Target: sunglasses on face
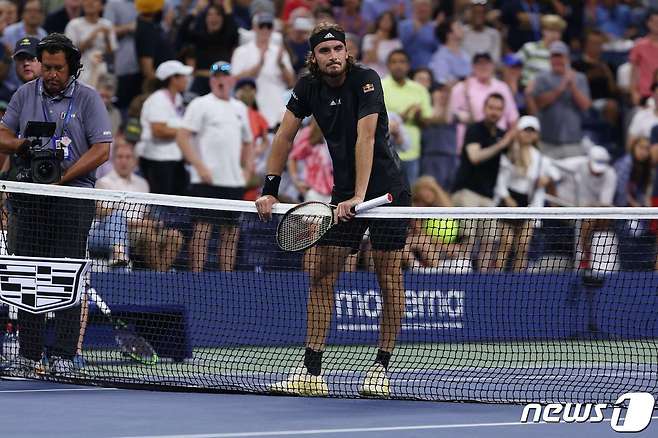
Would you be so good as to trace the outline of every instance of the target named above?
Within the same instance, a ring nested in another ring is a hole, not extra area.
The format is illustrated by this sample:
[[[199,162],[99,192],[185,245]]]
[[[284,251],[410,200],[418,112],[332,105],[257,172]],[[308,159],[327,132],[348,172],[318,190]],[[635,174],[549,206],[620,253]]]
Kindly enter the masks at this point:
[[[534,133],[537,132],[534,128],[530,127],[528,127],[523,129],[524,132],[530,132]]]
[[[271,23],[261,23],[263,24],[259,24],[258,27],[260,29],[265,29],[272,30],[273,28],[273,24]]]

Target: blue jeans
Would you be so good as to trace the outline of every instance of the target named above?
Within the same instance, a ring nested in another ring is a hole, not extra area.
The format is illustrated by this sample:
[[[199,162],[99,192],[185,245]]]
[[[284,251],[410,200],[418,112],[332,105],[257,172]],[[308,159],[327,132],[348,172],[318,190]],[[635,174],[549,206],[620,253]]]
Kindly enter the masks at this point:
[[[90,253],[104,256],[111,257],[114,249],[118,246],[123,246],[127,253],[129,246],[128,223],[125,212],[118,210],[114,210],[108,215],[96,221],[89,232],[88,241],[88,246]]]
[[[410,186],[411,188],[420,175],[420,159],[416,159],[414,160],[401,160],[400,162],[402,168],[406,174]]]

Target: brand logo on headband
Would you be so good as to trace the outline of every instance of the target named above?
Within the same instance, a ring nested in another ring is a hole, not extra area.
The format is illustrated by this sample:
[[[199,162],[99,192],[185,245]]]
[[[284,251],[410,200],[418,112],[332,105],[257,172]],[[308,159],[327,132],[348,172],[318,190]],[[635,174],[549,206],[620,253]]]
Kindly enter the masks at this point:
[[[325,39],[334,38],[334,35],[331,33],[327,33],[324,38]]]

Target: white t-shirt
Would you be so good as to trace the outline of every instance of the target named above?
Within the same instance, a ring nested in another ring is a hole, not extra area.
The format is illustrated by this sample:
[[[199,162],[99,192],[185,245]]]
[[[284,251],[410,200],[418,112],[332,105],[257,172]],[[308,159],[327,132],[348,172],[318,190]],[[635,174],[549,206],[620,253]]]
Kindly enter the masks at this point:
[[[148,159],[156,161],[181,161],[183,158],[182,153],[174,138],[165,140],[153,138],[151,127],[151,123],[164,123],[171,127],[179,127],[182,121],[183,107],[183,98],[179,93],[172,102],[169,91],[165,89],[160,89],[147,98],[143,105],[140,118],[140,122],[142,130],[140,141],[136,147],[139,156]]]
[[[242,170],[241,159],[243,143],[252,142],[252,135],[249,123],[247,107],[241,102],[235,99],[225,100],[217,98],[212,92],[193,100],[187,108],[183,122],[182,127],[196,133],[196,147],[201,159],[212,173],[213,185],[224,187],[244,187],[246,183]],[[201,183],[201,179],[195,169],[190,165],[191,183]]]
[[[558,160],[555,163],[561,174],[561,178],[557,186],[557,194],[559,198],[568,202],[576,206],[586,207],[591,206],[612,206],[617,183],[617,176],[613,167],[607,166],[606,170],[600,175],[595,175],[591,173],[589,166],[589,159],[586,155]]]
[[[278,59],[281,49],[280,45],[271,42],[265,54],[264,64],[256,78],[257,92],[256,99],[259,109],[271,128],[282,121],[286,103],[285,97],[289,88],[284,81],[281,69],[278,65]],[[233,75],[237,75],[256,66],[260,61],[260,51],[253,41],[235,48],[231,61]],[[288,53],[284,49],[283,54],[283,62],[288,70],[293,71]]]
[[[105,18],[101,18],[95,23],[88,22],[85,17],[80,17],[70,20],[65,29],[65,35],[70,38],[75,46],[80,46],[81,43],[86,40],[95,29],[105,27],[111,29],[109,36],[110,48],[110,52],[116,52],[118,45],[117,37],[113,29],[113,23]],[[100,51],[104,55],[107,51],[107,47],[104,34],[99,32],[90,47],[82,53],[81,61],[84,67],[80,77],[83,82],[89,82],[91,72],[93,71],[96,62],[93,58],[94,52]],[[105,65],[101,68],[106,69]]]
[[[531,147],[530,159],[530,163],[526,173],[522,174],[520,169],[512,163],[507,154],[502,154],[500,162],[500,166],[495,189],[496,200],[501,200],[510,195],[510,190],[519,193],[531,196],[529,200],[529,207],[543,207],[545,200],[545,189],[537,187],[537,183],[540,177],[544,176],[549,177],[552,181],[557,181],[560,177],[559,171],[554,167],[550,158],[542,155],[535,147]]]
[[[629,127],[628,134],[633,137],[643,137],[650,138],[652,127],[658,124],[658,116],[655,109],[650,107],[638,111],[633,117]]]

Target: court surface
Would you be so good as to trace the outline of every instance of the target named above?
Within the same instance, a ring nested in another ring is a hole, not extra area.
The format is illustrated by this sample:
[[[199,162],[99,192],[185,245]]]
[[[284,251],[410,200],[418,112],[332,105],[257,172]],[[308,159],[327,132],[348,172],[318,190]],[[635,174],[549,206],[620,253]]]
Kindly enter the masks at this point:
[[[523,424],[519,423],[523,406],[463,403],[422,402],[393,400],[333,399],[222,394],[176,393],[77,386],[35,381],[2,379],[0,383],[0,435],[15,438],[32,437],[165,438],[304,437],[342,438],[353,437],[494,437],[552,437],[571,438],[624,436],[611,429],[608,414],[602,424]],[[654,411],[652,424],[642,432],[626,436],[658,437],[658,412]]]

